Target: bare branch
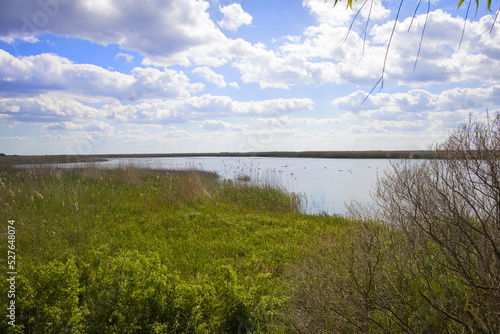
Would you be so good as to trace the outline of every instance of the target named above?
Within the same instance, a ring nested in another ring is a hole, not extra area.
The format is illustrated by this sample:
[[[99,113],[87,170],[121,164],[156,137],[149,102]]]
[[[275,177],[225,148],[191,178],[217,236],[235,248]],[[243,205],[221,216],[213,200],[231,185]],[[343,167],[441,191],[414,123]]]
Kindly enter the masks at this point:
[[[378,85],[380,83],[380,91],[383,89],[385,69],[386,69],[386,64],[388,57],[389,51],[396,27],[401,10],[404,0],[401,0],[396,16],[392,30],[390,36],[386,50],[383,66],[381,76],[377,83],[375,85],[370,92],[367,97],[363,100],[362,105]]]
[[[414,71],[415,71],[417,63],[420,53],[423,39],[425,31],[427,24],[430,11],[430,0],[428,0],[428,5],[427,10],[426,17],[423,28],[420,41],[419,44],[418,50],[414,64],[413,72]],[[420,5],[420,2],[419,3]],[[412,20],[413,22],[413,19]]]
[[[469,3],[467,8],[466,15],[464,19],[464,23],[461,37],[460,42],[458,48],[458,50],[460,50],[464,35],[465,31],[466,24],[470,7],[472,0],[469,0]]]

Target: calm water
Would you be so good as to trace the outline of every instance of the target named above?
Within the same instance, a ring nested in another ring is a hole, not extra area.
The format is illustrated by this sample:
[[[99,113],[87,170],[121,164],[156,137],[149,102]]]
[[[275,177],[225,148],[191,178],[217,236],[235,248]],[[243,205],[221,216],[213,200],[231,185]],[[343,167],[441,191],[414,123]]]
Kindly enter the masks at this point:
[[[371,202],[370,192],[377,181],[377,175],[383,175],[383,171],[390,167],[390,161],[386,159],[325,159],[303,158],[271,158],[249,157],[199,157],[197,158],[152,158],[114,159],[96,164],[103,167],[115,167],[130,164],[138,166],[162,169],[179,169],[194,168],[217,172],[222,178],[234,180],[239,176],[249,176],[254,183],[277,185],[289,191],[301,194],[305,199],[304,211],[310,213],[345,213],[345,204],[355,200],[362,202]]]

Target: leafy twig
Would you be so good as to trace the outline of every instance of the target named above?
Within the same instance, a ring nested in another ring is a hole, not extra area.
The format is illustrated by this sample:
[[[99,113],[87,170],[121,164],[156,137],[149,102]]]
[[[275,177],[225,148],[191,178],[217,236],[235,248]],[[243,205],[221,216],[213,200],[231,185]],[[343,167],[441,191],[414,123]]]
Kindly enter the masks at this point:
[[[350,25],[346,33],[343,37],[339,42],[338,44],[340,44],[344,43],[347,39],[351,31],[355,21],[357,17],[360,13],[363,8],[367,2],[369,0],[365,0],[365,1],[358,11],[356,13],[353,19],[352,20]],[[337,2],[336,0],[335,5]]]

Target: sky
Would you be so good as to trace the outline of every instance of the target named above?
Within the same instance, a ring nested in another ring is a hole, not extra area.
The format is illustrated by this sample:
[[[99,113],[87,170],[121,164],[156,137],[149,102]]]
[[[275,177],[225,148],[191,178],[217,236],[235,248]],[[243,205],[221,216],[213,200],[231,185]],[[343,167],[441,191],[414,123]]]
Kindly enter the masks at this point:
[[[499,2],[493,2],[491,12],[482,6],[477,11],[473,1],[466,22],[467,1],[457,10],[458,1],[432,0],[420,3],[414,0],[394,1],[356,1],[353,10],[347,9],[345,0],[333,7],[334,0],[240,0],[1,0],[0,5],[0,153],[25,155],[64,154],[165,153],[344,150],[421,150],[443,141],[455,127],[470,117],[477,118],[500,111],[500,25],[492,25],[498,12]]]

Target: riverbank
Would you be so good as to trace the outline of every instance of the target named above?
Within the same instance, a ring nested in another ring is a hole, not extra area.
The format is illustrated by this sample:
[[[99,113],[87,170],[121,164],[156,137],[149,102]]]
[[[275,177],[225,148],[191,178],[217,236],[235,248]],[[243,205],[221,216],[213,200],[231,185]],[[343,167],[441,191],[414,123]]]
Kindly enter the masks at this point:
[[[465,322],[470,316],[497,327],[498,303],[492,287],[487,294],[479,293],[447,265],[449,258],[432,239],[419,235],[418,244],[403,226],[388,224],[355,205],[350,217],[323,214],[311,215],[300,213],[301,197],[272,186],[257,186],[247,182],[223,181],[216,173],[193,170],[158,170],[124,166],[116,169],[100,169],[90,165],[83,168],[16,168],[0,165],[0,209],[4,218],[0,242],[0,251],[9,255],[9,279],[0,281],[0,303],[16,324],[15,328],[5,321],[0,324],[0,332],[25,333],[264,333],[327,332],[331,333],[444,332],[465,332],[464,327],[477,325]],[[443,321],[448,312],[433,300],[450,302],[447,307],[457,314],[452,321]],[[448,220],[436,220],[444,227]]]
[[[420,150],[412,151],[408,150],[396,151],[390,151],[379,150],[375,151],[303,151],[299,152],[289,151],[259,152],[231,152],[209,153],[151,153],[129,154],[108,154],[86,155],[10,155],[0,156],[0,164],[8,164],[12,165],[19,164],[33,164],[64,163],[89,162],[104,161],[115,158],[159,158],[182,157],[266,157],[311,158],[342,159],[401,159],[411,157],[417,159],[432,159],[435,155],[435,151]]]
[[[107,170],[93,167],[70,169],[40,168],[20,169],[4,166],[0,168],[0,206],[6,225],[8,219],[15,228],[16,286],[15,309],[16,327],[27,333],[96,332],[198,333],[281,332],[288,321],[283,318],[284,306],[289,297],[289,285],[285,273],[310,251],[320,236],[343,225],[344,218],[304,215],[299,212],[299,197],[271,187],[257,187],[244,182],[220,181],[215,173],[192,170],[171,171],[130,168]],[[8,235],[0,234],[0,249],[7,255]],[[7,293],[0,295],[1,304],[6,305]],[[4,280],[0,285],[1,291],[6,291],[8,282]],[[1,323],[0,330],[7,330],[5,321]]]

